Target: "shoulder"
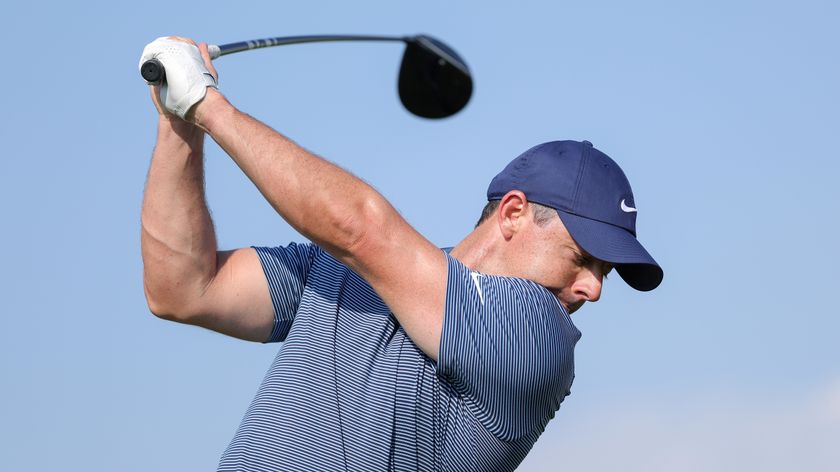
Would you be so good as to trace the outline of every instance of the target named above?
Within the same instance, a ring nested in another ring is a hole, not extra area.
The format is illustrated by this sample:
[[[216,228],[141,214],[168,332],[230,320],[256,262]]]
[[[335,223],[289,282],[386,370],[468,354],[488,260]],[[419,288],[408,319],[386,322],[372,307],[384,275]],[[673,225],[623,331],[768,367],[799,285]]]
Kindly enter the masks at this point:
[[[447,305],[454,304],[453,308],[465,308],[461,305],[477,304],[474,308],[491,315],[496,314],[523,320],[538,321],[551,325],[555,325],[568,329],[575,339],[580,338],[580,333],[572,322],[570,316],[552,293],[544,287],[530,280],[521,278],[485,274],[472,270],[453,257],[448,255],[449,277],[447,288]]]
[[[514,367],[518,364],[541,367],[540,371],[549,376],[568,369],[574,347],[581,335],[568,314],[551,292],[533,281],[519,278],[484,274],[471,270],[455,258],[448,256],[449,269],[442,346],[446,352],[462,351],[466,349],[489,350],[507,359],[507,363]]]

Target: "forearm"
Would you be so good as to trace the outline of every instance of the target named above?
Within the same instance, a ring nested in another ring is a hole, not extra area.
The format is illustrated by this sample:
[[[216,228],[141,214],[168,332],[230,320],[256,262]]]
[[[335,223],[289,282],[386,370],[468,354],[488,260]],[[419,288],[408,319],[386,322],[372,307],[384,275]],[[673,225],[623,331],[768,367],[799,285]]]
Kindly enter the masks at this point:
[[[204,132],[199,128],[180,120],[161,118],[158,128],[158,135],[148,175],[141,216],[141,249],[144,265],[144,286],[150,308],[156,315],[176,319],[183,317],[190,300],[206,288],[216,271],[216,238],[204,195],[203,162],[203,150]]]
[[[351,248],[361,240],[368,223],[397,214],[382,196],[366,183],[335,165],[314,155],[255,119],[237,110],[213,90],[196,111],[196,120],[229,155],[253,182],[273,207],[291,226],[335,256],[348,262]]]

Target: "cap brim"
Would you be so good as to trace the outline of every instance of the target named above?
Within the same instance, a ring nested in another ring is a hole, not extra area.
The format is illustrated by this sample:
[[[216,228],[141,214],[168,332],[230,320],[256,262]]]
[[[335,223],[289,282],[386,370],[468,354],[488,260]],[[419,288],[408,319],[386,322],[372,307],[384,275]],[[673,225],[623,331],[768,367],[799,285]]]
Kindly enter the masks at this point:
[[[587,252],[598,259],[613,264],[624,281],[633,288],[640,291],[649,291],[655,289],[661,282],[663,278],[663,271],[632,233],[620,227],[557,210],[561,220],[574,240],[579,245]]]

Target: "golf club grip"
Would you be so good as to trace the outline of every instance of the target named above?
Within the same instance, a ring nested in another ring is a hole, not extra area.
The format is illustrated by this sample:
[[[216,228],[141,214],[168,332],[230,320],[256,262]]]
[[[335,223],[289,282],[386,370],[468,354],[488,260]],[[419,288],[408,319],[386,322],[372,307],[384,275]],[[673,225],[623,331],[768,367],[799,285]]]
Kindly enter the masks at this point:
[[[140,69],[141,75],[146,82],[150,85],[161,85],[165,80],[165,69],[162,63],[156,59],[151,59],[144,62]],[[221,54],[220,46],[215,45],[208,45],[208,50],[211,60],[218,58]]]
[[[165,79],[165,70],[162,64],[156,59],[151,59],[144,62],[140,69],[141,75],[146,82],[150,85],[160,85]]]

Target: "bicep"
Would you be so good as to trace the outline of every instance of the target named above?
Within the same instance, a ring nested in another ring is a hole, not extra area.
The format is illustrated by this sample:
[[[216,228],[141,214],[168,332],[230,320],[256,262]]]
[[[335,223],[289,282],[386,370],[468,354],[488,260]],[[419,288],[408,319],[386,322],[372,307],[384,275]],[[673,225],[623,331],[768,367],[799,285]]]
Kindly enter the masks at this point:
[[[354,249],[348,264],[368,282],[384,301],[414,343],[430,358],[437,360],[440,340],[446,291],[447,265],[445,254],[422,236],[394,211],[386,224],[370,228]]]
[[[198,301],[192,323],[227,335],[246,340],[261,342],[268,340],[274,323],[274,314],[268,284],[256,251],[252,248],[243,248],[230,251],[218,251],[217,256],[217,272]]]

